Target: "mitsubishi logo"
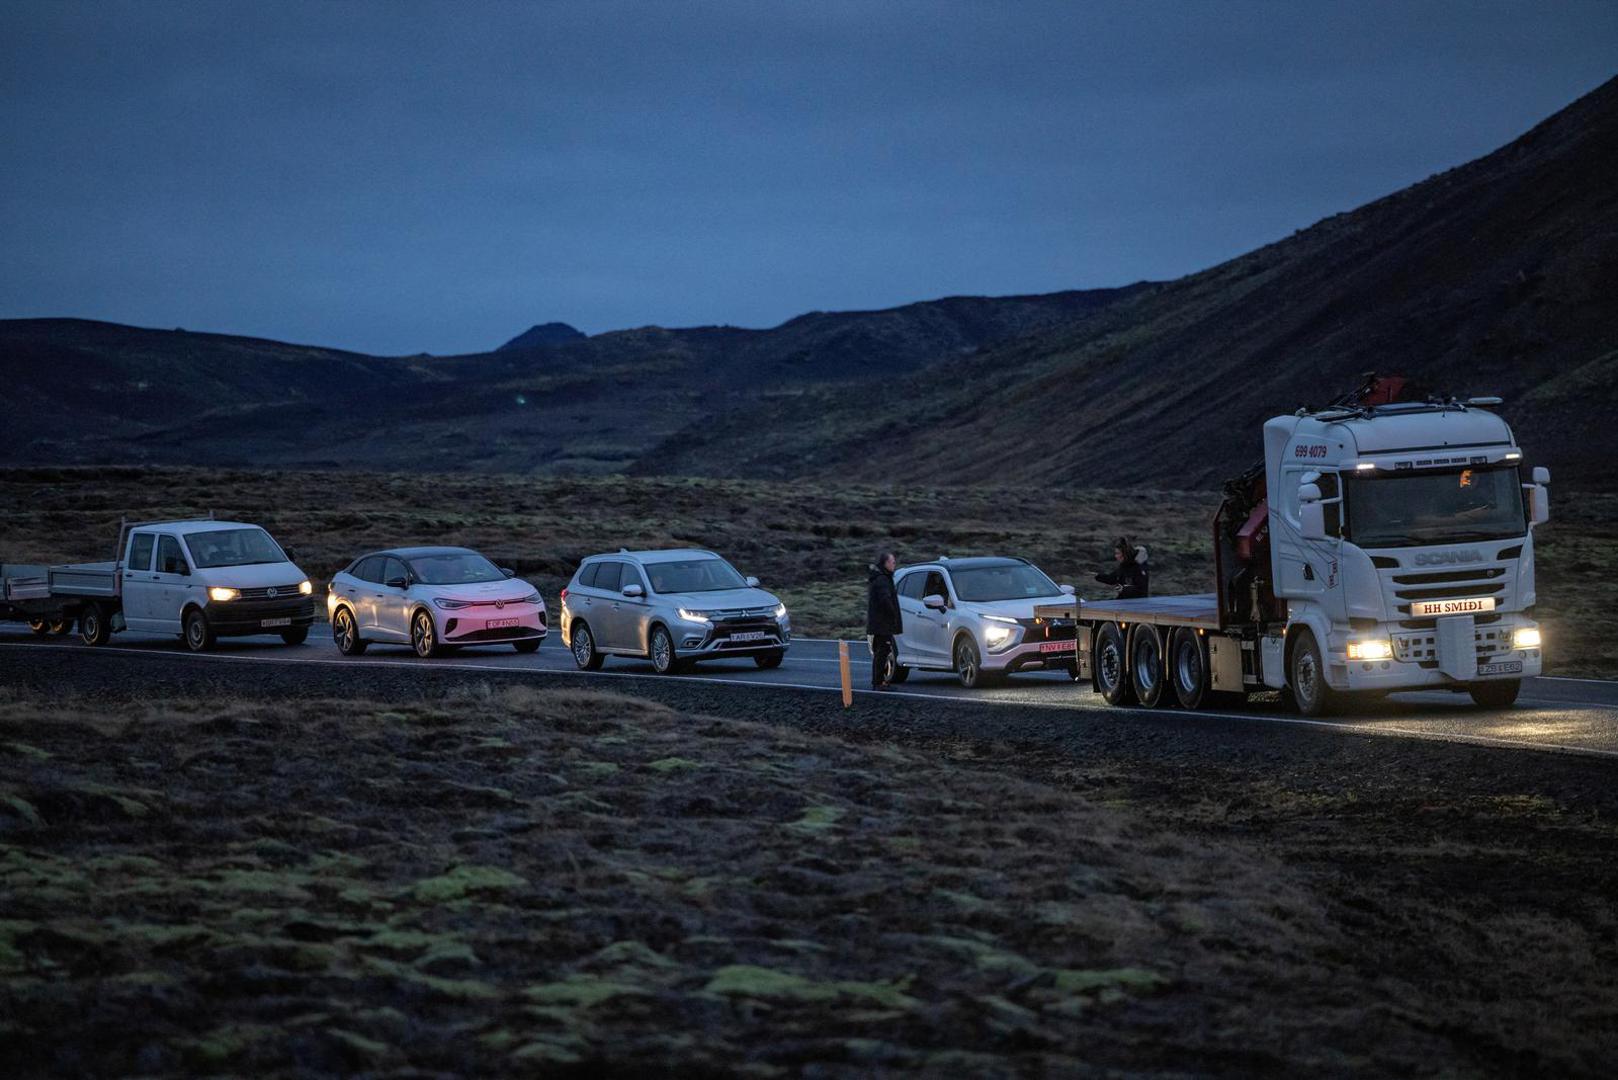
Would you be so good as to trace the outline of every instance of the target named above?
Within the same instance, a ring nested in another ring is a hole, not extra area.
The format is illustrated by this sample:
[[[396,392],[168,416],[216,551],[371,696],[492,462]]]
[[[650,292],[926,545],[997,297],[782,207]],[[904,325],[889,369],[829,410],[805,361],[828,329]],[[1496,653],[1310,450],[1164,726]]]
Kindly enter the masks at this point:
[[[272,599],[278,597],[278,589],[274,587],[269,587],[266,592],[266,597]]]
[[[1455,565],[1485,561],[1483,553],[1476,550],[1453,550],[1433,552],[1418,552],[1413,559],[1417,566],[1434,566]]]

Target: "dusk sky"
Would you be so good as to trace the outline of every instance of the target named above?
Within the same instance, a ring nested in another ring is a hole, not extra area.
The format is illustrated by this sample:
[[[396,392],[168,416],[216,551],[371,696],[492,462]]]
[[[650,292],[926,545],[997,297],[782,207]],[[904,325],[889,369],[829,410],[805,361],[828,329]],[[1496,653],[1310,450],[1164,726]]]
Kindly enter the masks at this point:
[[[1618,3],[1349,3],[702,3],[74,3],[10,0],[0,12],[0,317],[75,316],[263,336],[385,354],[489,349],[537,322],[564,320],[589,333],[647,324],[768,326],[810,309],[872,308],[945,295],[1041,292],[1168,278],[1205,267],[1496,148],[1618,72]]]

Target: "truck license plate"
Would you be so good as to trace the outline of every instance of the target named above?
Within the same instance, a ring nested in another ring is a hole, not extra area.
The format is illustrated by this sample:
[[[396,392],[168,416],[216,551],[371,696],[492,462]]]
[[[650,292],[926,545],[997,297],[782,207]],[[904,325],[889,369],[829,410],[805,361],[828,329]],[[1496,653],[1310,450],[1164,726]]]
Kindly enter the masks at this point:
[[[521,621],[517,618],[502,618],[487,620],[486,629],[498,629],[518,626]]]
[[[1482,613],[1495,611],[1495,599],[1491,596],[1477,598],[1463,598],[1429,601],[1416,601],[1411,603],[1411,617],[1416,618]]]
[[[1507,661],[1478,665],[1478,676],[1486,676],[1508,674],[1520,674],[1523,669],[1522,661]]]
[[[290,617],[261,619],[261,628],[268,628],[285,627],[290,626],[291,621]]]
[[[1040,652],[1043,654],[1048,653],[1073,652],[1076,646],[1076,642],[1072,640],[1064,640],[1062,641],[1047,641],[1040,644]]]
[[[740,632],[731,634],[729,640],[735,642],[740,642],[761,640],[765,638],[766,634],[761,631],[753,631],[749,632]]]

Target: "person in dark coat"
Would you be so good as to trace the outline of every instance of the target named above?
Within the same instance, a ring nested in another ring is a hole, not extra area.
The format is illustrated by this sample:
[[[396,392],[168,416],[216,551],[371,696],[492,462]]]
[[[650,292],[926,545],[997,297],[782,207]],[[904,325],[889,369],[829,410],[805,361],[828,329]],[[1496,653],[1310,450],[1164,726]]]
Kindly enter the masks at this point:
[[[903,632],[902,616],[894,581],[896,558],[893,552],[885,551],[879,553],[875,562],[868,569],[868,590],[867,633],[869,637],[872,656],[872,687],[882,691],[892,690],[888,680],[897,661],[895,635]]]
[[[1116,599],[1141,598],[1149,595],[1148,553],[1146,547],[1134,545],[1128,537],[1119,537],[1114,544],[1115,568],[1111,571],[1095,574],[1095,581],[1117,587]]]

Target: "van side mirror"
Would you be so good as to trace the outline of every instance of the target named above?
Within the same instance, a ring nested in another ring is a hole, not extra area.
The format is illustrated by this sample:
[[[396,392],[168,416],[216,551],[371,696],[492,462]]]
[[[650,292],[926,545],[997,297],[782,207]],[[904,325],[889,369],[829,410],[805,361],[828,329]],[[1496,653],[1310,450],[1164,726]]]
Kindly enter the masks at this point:
[[[748,587],[757,588],[760,583],[760,579],[755,576],[747,576],[744,581]]]
[[[623,586],[621,590],[622,595],[629,598],[637,598],[642,596],[644,591],[641,585],[635,583],[631,583]]]
[[[923,603],[926,608],[939,611],[944,611],[947,607],[947,601],[945,597],[939,594],[931,594],[923,597]]]
[[[298,557],[297,550],[289,546],[283,546],[282,550],[288,562],[295,562]]]

